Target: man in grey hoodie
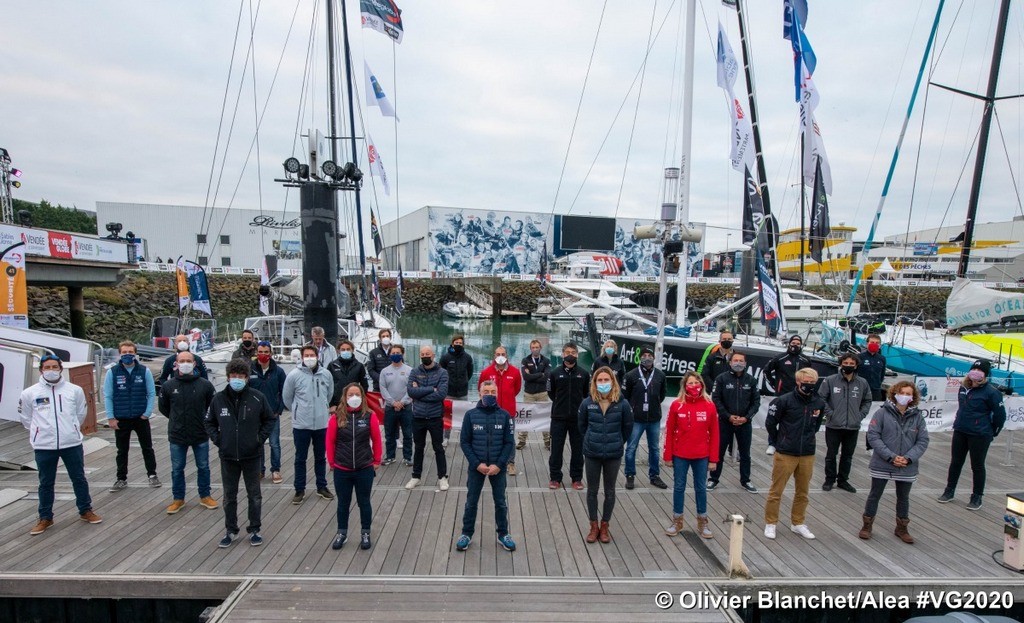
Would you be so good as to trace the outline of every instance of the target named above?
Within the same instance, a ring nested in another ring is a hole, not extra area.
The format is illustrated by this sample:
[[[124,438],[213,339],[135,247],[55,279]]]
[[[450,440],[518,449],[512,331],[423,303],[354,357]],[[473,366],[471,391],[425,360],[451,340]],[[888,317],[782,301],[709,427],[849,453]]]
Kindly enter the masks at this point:
[[[827,450],[825,461],[825,481],[821,489],[829,491],[834,487],[856,494],[856,489],[848,482],[861,422],[870,412],[872,393],[868,381],[857,374],[859,359],[855,354],[849,353],[839,358],[840,372],[825,378],[819,386],[818,393],[825,402],[825,437]],[[837,453],[839,457],[837,470]]]
[[[309,447],[313,446],[316,486],[317,494],[328,500],[335,498],[327,487],[326,470],[326,436],[330,410],[329,403],[335,390],[332,374],[318,361],[318,349],[309,343],[303,347],[301,353],[301,364],[291,371],[286,378],[282,393],[284,404],[292,413],[293,438],[295,447],[294,470],[294,480],[295,494],[292,503],[298,505],[304,500],[307,474],[306,463]]]

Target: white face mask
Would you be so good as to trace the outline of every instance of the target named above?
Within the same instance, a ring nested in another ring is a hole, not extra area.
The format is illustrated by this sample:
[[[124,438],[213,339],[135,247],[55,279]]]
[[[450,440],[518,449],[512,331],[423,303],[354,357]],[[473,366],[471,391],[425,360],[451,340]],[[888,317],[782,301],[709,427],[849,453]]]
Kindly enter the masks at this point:
[[[55,383],[59,381],[62,376],[61,371],[57,370],[47,370],[42,372],[42,377],[47,381],[51,383]]]
[[[194,363],[183,363],[178,363],[178,370],[181,375],[187,376],[192,374],[194,370]]]
[[[499,356],[495,357],[495,363],[500,366],[504,365],[508,362],[507,357],[503,356]]]
[[[315,368],[318,363],[318,359],[315,357],[307,357],[303,359],[303,364],[308,368]]]
[[[897,403],[901,406],[907,406],[913,399],[912,395],[898,394],[894,396]]]
[[[182,341],[177,342],[177,350],[180,351],[187,351],[189,348],[189,343],[186,341],[182,340]]]
[[[387,337],[384,337],[380,339],[381,344],[384,346],[389,346],[391,343],[391,339]]]
[[[346,401],[348,406],[354,409],[360,407],[362,403],[361,397],[356,395],[348,397]]]

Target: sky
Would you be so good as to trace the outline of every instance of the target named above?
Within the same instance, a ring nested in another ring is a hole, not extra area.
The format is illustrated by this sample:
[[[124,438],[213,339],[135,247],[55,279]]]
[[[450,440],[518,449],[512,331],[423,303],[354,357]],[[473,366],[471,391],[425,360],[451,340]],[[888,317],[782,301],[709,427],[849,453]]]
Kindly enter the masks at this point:
[[[372,135],[392,183],[390,198],[368,174],[363,144],[359,146],[366,183],[362,199],[386,222],[426,205],[656,219],[660,212],[663,168],[680,164],[684,0],[400,1],[406,31],[401,45],[359,25],[357,1],[347,0],[357,102],[356,136]],[[4,9],[5,74],[0,102],[0,142],[24,174],[14,196],[94,210],[96,201],[228,206],[277,212],[297,210],[297,198],[277,183],[284,158],[302,151],[308,127],[328,132],[323,1],[287,0],[150,3],[116,0],[92,3],[62,1],[12,3]],[[811,0],[805,31],[819,60],[814,76],[822,100],[816,113],[833,169],[832,222],[856,226],[865,238],[883,186],[938,0]],[[934,87],[921,90],[879,227],[880,236],[964,221],[982,104]],[[715,81],[713,36],[721,19],[738,54],[740,46],[735,12],[715,0],[701,0],[696,7],[690,219],[708,223],[706,249],[738,245],[744,180],[729,167],[729,106]],[[772,208],[783,228],[799,225],[798,107],[794,99],[792,50],[782,35],[782,0],[746,0],[751,52]],[[978,93],[986,88],[998,0],[950,1],[946,4],[929,73],[936,83]],[[978,214],[981,223],[1019,216],[1024,128],[1020,99],[998,103]],[[1024,21],[1021,3],[1012,4],[998,95],[1024,93]],[[362,104],[364,59],[398,109],[399,123]]]

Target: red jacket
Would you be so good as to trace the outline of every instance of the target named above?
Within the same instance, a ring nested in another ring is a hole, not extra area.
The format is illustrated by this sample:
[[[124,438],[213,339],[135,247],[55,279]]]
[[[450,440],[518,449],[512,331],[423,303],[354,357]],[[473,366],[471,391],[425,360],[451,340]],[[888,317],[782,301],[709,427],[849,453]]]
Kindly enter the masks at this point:
[[[517,411],[517,397],[522,387],[522,375],[518,368],[509,364],[504,372],[498,370],[493,362],[480,373],[478,384],[478,391],[484,380],[494,380],[497,385],[497,401],[499,406],[511,415],[515,419]]]
[[[694,400],[688,397],[673,401],[666,423],[666,434],[664,460],[671,461],[673,457],[688,459],[710,458],[712,462],[716,462],[719,454],[719,427],[716,408],[712,402],[702,397]]]

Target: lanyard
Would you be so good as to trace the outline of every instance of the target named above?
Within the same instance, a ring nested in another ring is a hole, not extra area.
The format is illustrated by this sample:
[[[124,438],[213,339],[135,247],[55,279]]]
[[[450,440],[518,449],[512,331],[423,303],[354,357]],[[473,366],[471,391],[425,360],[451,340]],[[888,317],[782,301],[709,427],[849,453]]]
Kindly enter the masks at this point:
[[[649,400],[649,392],[647,391],[652,380],[654,375],[654,370],[652,369],[649,377],[645,378],[642,371],[639,372],[639,376],[643,385],[645,390],[644,395],[644,409],[645,411],[649,408],[647,407]]]

